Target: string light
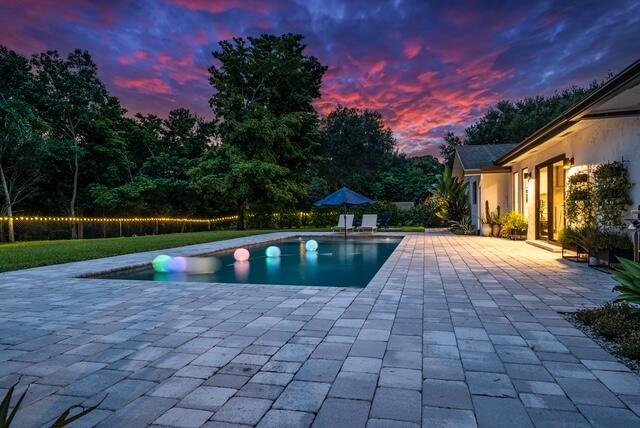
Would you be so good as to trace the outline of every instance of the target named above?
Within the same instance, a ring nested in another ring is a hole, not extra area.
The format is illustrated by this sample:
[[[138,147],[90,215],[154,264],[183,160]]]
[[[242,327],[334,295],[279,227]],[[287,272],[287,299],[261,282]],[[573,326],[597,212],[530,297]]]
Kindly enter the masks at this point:
[[[136,222],[151,222],[149,221],[162,222],[189,223],[214,223],[238,220],[238,215],[228,216],[205,219],[183,218],[161,217],[101,217],[56,217],[30,216],[0,217],[1,221],[35,222],[95,222],[116,223],[121,222],[125,223]]]

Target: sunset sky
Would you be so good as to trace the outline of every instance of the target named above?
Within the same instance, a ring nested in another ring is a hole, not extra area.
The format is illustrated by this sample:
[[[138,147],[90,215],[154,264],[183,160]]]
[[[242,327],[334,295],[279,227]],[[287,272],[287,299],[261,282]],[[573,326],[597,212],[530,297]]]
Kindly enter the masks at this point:
[[[187,107],[206,117],[212,117],[208,102],[212,90],[207,81],[207,68],[212,64],[211,51],[217,48],[217,41],[233,37],[294,32],[305,35],[308,51],[329,67],[323,83],[323,97],[315,104],[320,112],[327,113],[340,103],[347,106],[380,110],[395,133],[401,148],[409,154],[436,153],[439,141],[447,129],[459,132],[498,100],[549,94],[573,84],[584,84],[617,72],[640,57],[640,1],[482,1],[266,0],[139,0],[135,1],[41,0],[0,0],[0,43],[27,55],[54,48],[64,54],[75,48],[87,49],[93,55],[105,84],[130,112],[164,114],[177,107]]]

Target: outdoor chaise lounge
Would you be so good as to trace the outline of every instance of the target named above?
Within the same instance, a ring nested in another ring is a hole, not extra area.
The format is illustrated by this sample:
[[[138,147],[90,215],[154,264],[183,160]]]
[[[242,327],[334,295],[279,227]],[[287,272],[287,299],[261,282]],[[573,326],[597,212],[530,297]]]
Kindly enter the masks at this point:
[[[358,230],[362,231],[366,230],[370,230],[371,232],[375,232],[377,229],[377,214],[364,214],[362,218],[362,223]]]
[[[336,231],[353,230],[353,225],[354,215],[352,214],[341,214],[339,217],[338,225],[332,228],[332,230]],[[345,225],[345,221],[346,219],[346,223]]]

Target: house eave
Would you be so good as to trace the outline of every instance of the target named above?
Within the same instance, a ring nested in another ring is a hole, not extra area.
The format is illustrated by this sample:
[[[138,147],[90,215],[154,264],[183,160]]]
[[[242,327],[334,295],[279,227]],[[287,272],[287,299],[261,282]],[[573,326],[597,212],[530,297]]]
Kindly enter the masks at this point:
[[[607,101],[625,90],[632,84],[637,84],[636,80],[640,79],[640,59],[632,64],[579,103],[569,109],[524,140],[519,145],[496,160],[495,165],[503,165],[517,158],[533,148],[538,146],[581,121],[587,119],[600,119],[608,117],[616,117],[634,115],[638,114],[637,110],[633,109],[616,112],[612,114],[602,113],[588,113],[596,106]]]

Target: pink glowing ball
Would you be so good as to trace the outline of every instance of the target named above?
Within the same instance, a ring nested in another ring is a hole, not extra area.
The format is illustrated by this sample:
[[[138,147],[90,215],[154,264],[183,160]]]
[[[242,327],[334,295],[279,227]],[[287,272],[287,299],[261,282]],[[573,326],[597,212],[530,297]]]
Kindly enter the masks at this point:
[[[244,248],[239,248],[235,250],[234,254],[234,258],[235,260],[240,262],[249,260],[250,256],[250,254],[248,250]]]

